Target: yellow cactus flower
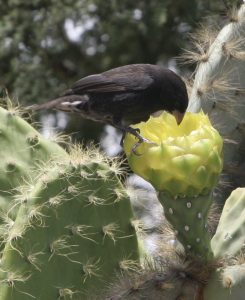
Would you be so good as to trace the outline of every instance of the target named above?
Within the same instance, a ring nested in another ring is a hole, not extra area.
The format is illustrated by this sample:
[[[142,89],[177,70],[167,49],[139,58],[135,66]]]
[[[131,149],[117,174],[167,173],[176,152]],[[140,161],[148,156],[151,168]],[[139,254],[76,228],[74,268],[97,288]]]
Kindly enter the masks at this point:
[[[220,135],[212,126],[207,115],[202,112],[194,114],[187,112],[181,124],[177,125],[175,117],[165,111],[158,117],[151,117],[147,122],[143,122],[131,126],[134,128],[139,128],[141,136],[155,143],[156,144],[143,143],[138,146],[135,153],[131,150],[138,141],[133,135],[127,134],[124,140],[124,148],[130,166],[134,172],[148,181],[159,191],[167,191],[174,196],[194,196],[207,193],[216,184],[223,165],[222,153],[223,141]]]

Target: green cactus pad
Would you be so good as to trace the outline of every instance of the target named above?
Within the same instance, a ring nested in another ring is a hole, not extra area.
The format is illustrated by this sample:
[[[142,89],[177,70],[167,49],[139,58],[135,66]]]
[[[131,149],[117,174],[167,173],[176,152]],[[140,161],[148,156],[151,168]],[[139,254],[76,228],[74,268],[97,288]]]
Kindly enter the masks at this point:
[[[15,200],[15,196],[20,185],[27,180],[29,181],[35,178],[38,174],[40,170],[40,166],[44,164],[48,164],[51,159],[64,159],[68,157],[68,153],[56,143],[44,138],[30,125],[23,119],[18,116],[18,111],[13,109],[10,111],[4,109],[0,107],[0,188],[0,232],[1,248],[4,244],[2,238],[6,232],[4,225],[6,213],[8,212],[8,218],[15,219],[19,206],[17,205],[14,206]]]
[[[7,208],[10,201],[11,203],[10,196],[14,194],[14,188],[18,187],[25,178],[34,178],[38,172],[39,168],[36,167],[40,164],[55,158],[63,158],[68,156],[65,150],[55,143],[44,138],[30,125],[24,120],[11,111],[8,111],[0,107],[0,187],[0,196],[2,200],[2,209],[4,204]]]
[[[28,192],[25,196],[25,202],[21,193],[19,197],[19,207],[16,219],[9,227],[6,223],[5,245],[2,255],[0,278],[0,300],[16,300],[39,299],[51,300],[60,299],[88,299],[88,295],[105,288],[117,271],[121,271],[133,268],[138,258],[138,250],[135,232],[131,225],[132,213],[128,197],[112,168],[98,159],[92,157],[85,159],[81,153],[82,160],[78,160],[79,154],[71,161],[51,164],[44,169],[39,177],[27,187]]]
[[[217,230],[215,234],[212,239],[211,244],[215,257],[233,256],[237,254],[242,248],[245,242],[245,188],[238,188],[232,192],[230,196],[226,201],[218,226]]]

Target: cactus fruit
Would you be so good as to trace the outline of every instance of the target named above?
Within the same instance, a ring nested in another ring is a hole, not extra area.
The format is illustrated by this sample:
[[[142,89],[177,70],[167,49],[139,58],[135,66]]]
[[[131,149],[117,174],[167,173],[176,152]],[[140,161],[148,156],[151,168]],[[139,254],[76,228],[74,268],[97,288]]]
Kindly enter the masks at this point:
[[[10,226],[6,226],[6,231],[4,236],[5,244],[2,254],[0,277],[0,300],[48,299],[87,299],[88,295],[104,287],[112,278],[115,271],[126,270],[132,266],[138,258],[137,242],[135,232],[131,224],[132,213],[127,194],[112,168],[104,163],[103,159],[88,154],[86,158],[81,151],[79,162],[79,154],[76,154],[74,159],[50,163],[31,184],[21,190],[28,190],[23,201],[23,195],[19,194],[19,208],[16,218]]]

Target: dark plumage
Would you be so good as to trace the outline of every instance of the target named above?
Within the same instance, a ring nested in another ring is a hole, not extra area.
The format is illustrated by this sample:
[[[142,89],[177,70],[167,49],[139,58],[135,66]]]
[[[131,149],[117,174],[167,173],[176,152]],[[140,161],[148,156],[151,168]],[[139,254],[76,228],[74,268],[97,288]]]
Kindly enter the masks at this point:
[[[63,95],[49,102],[39,105],[33,107],[34,110],[45,109],[55,109],[70,112],[79,113],[82,117],[105,123],[110,124],[122,130],[132,132],[132,128],[124,126],[127,124],[131,124],[149,119],[150,114],[160,110],[165,110],[171,113],[175,116],[178,123],[182,120],[188,104],[188,98],[185,84],[180,77],[170,70],[156,65],[144,64],[133,64],[120,67],[98,74],[87,76],[74,83]],[[133,129],[133,133],[140,139],[140,135]]]

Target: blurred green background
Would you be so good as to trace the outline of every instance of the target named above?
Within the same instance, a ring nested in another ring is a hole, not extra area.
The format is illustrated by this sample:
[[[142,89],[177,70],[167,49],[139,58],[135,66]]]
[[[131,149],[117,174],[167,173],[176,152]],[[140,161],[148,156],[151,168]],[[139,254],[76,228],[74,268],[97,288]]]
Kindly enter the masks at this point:
[[[133,63],[145,63],[160,64],[173,69],[188,78],[194,67],[185,65],[177,67],[175,57],[183,53],[183,48],[190,49],[190,44],[188,35],[201,25],[199,24],[211,20],[218,23],[225,19],[225,10],[233,5],[237,5],[243,1],[201,0],[133,0],[40,0],[0,0],[0,92],[3,96],[6,89],[9,95],[23,106],[47,101],[59,95],[75,81],[84,76],[104,71],[113,67]],[[39,120],[60,128],[67,133],[73,133],[73,138],[78,140],[99,142],[104,127],[91,121],[84,120],[74,115],[65,120],[63,115],[54,113],[50,116]]]

